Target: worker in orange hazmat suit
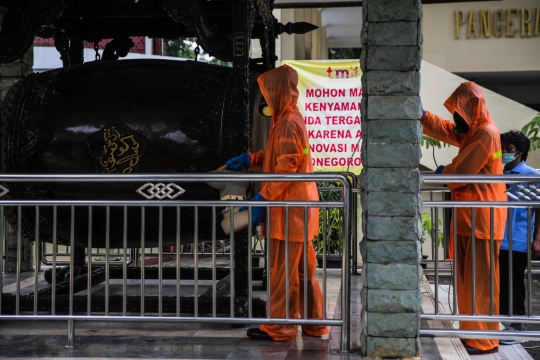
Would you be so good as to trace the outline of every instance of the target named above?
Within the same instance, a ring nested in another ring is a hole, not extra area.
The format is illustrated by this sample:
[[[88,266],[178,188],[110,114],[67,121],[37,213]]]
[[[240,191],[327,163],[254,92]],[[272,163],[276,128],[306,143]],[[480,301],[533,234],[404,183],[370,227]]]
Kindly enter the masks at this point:
[[[440,166],[435,173],[450,174],[503,174],[502,168],[500,134],[487,108],[484,95],[480,87],[472,82],[463,82],[443,104],[454,117],[454,122],[442,119],[426,110],[420,120],[424,128],[424,134],[460,148],[458,154],[448,166]],[[475,314],[490,314],[490,270],[494,272],[494,315],[499,313],[499,247],[504,236],[506,212],[503,208],[494,208],[493,223],[490,224],[490,208],[475,208],[475,229],[472,228],[472,208],[457,208],[457,223],[457,253],[455,257],[457,272],[457,293],[459,314],[472,314],[472,262],[476,263],[475,280]],[[505,184],[448,183],[452,201],[506,201]],[[496,352],[498,348],[498,339],[462,339],[469,354],[478,354]],[[474,330],[499,330],[499,322],[484,322],[460,321],[460,329]],[[490,238],[492,234],[494,241],[494,249],[493,268],[490,267]],[[471,253],[473,239],[476,247],[475,256]],[[493,226],[493,235],[489,230]]]
[[[270,314],[272,318],[286,318],[286,301],[289,301],[289,317],[293,319],[303,317],[306,311],[308,318],[322,318],[322,293],[321,288],[315,276],[316,268],[316,257],[311,240],[318,234],[319,212],[317,208],[308,208],[308,223],[304,222],[305,215],[304,208],[289,208],[288,230],[289,276],[289,297],[286,299],[286,257],[285,253],[286,241],[286,230],[285,208],[271,207],[270,212],[270,229],[270,252],[269,256],[270,288]],[[254,153],[245,153],[226,162],[229,169],[237,169],[242,166],[250,170],[261,169],[263,173],[313,173],[313,168],[307,132],[302,115],[296,105],[299,94],[297,88],[299,74],[292,68],[286,65],[264,73],[257,78],[263,96],[271,112],[272,122],[268,141],[264,149]],[[261,191],[251,200],[295,201],[319,201],[318,191],[314,182],[267,182],[261,184]],[[248,329],[247,334],[250,338],[281,341],[292,341],[296,339],[298,327],[294,325],[278,325],[264,324],[257,328]],[[303,332],[309,336],[319,337],[328,333],[327,326],[302,326]],[[264,207],[252,207],[252,217],[255,224],[264,221]],[[304,280],[307,276],[308,292],[304,295]],[[308,308],[304,309],[304,296],[308,296]],[[307,274],[304,274],[304,255],[307,260]],[[304,230],[307,225],[307,239],[304,238]],[[307,240],[307,254],[303,251]]]

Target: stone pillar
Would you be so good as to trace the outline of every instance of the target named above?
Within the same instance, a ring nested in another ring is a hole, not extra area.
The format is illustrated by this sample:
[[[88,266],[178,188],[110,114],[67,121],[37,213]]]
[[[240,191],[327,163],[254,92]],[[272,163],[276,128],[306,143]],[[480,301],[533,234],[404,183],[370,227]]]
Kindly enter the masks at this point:
[[[33,59],[33,47],[22,58],[10,63],[0,64],[0,102],[3,101],[11,86],[24,77],[32,73]],[[6,239],[7,244],[6,261],[6,272],[16,272],[17,233],[8,225],[8,235]],[[26,241],[23,237],[21,252],[21,271],[30,271],[33,267],[33,242]]]
[[[362,316],[361,348],[364,355],[371,358],[388,357],[400,358],[420,356],[421,352],[419,337],[421,294],[419,288],[422,275],[420,264],[421,250],[419,221],[422,207],[419,191],[422,180],[418,167],[421,156],[419,144],[422,128],[418,120],[421,116],[420,85],[420,55],[422,6],[420,0],[363,0],[362,54],[361,58],[363,91],[362,106],[362,159],[364,167],[361,174],[363,220],[362,225],[364,236],[360,244],[363,263],[361,299],[363,307]]]

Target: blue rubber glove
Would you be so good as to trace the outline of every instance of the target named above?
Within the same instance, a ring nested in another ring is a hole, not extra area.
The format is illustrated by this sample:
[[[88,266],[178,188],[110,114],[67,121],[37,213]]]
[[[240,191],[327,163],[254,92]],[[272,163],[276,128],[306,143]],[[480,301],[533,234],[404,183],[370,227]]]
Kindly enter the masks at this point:
[[[247,153],[242,153],[242,154],[236,157],[230,159],[224,164],[227,165],[227,170],[242,171],[244,167],[246,170],[249,166],[251,161],[250,155]]]
[[[259,224],[265,220],[266,209],[262,207],[252,207],[252,225],[255,226]],[[255,201],[263,201],[265,200],[263,196],[259,193],[258,193],[250,200]],[[239,211],[245,211],[249,208],[245,206],[239,209]]]
[[[442,165],[440,166],[435,170],[435,174],[442,174],[443,171],[445,167],[446,166]]]
[[[422,116],[424,116],[426,112],[427,111],[422,108]]]

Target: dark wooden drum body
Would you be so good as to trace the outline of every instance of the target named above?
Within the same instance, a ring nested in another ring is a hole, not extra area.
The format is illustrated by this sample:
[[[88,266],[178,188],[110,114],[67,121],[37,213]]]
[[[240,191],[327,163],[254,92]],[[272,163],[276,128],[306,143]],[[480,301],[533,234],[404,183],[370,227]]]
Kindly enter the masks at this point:
[[[239,84],[232,69],[189,61],[143,60],[96,62],[35,74],[17,83],[10,91],[1,108],[1,132],[2,172],[7,173],[73,174],[92,173],[142,173],[146,174],[169,173],[205,173],[219,167],[229,158],[249,149],[252,129],[251,123],[234,116],[238,106],[253,106],[253,97],[260,97],[253,80],[248,84]],[[135,190],[145,183],[97,183],[9,183],[9,197],[16,199],[83,200],[144,200]],[[182,208],[181,215],[181,243],[193,242],[196,225],[200,241],[211,239],[211,210],[199,207],[197,224],[193,208]],[[178,183],[186,192],[176,200],[219,200],[219,192],[204,183]],[[104,247],[106,236],[106,208],[95,206],[92,210],[92,247]],[[123,247],[124,208],[111,206],[110,211],[110,247]],[[141,208],[132,207],[127,210],[127,238],[129,247],[139,247],[141,240]],[[145,246],[156,246],[158,242],[158,208],[148,206],[145,210]],[[177,208],[163,207],[163,245],[176,244]],[[88,245],[88,207],[75,207],[75,240],[78,245]],[[58,207],[57,235],[59,243],[69,244],[71,225],[71,208]],[[40,207],[40,241],[52,242],[52,207]],[[22,231],[32,241],[35,236],[35,208],[23,207]],[[233,98],[239,86],[249,86],[252,99]],[[7,209],[6,213],[12,226],[17,224],[17,209]],[[257,129],[268,122],[253,120]],[[218,224],[218,238],[224,237]],[[218,207],[217,224],[221,220]]]

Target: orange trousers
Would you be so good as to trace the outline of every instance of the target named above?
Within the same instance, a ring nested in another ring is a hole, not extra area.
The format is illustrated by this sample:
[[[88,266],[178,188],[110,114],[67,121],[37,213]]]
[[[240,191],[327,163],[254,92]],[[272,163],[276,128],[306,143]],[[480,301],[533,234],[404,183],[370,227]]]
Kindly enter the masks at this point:
[[[308,241],[307,257],[307,294],[304,294],[304,243],[298,242],[289,242],[289,318],[294,319],[299,317],[303,318],[305,313],[304,304],[304,295],[308,298],[307,318],[322,319],[322,293],[321,288],[315,276],[316,272],[316,255],[311,241]],[[272,318],[286,318],[286,265],[285,249],[286,241],[271,239],[270,244],[269,264],[270,278],[270,314]],[[276,341],[292,341],[296,339],[298,329],[297,325],[262,324],[259,329],[266,332]],[[329,333],[327,326],[301,326],[304,332],[312,336],[321,336]]]
[[[472,263],[473,259],[472,250],[472,237],[457,235],[457,253],[455,258],[457,271],[457,294],[459,314],[472,314]],[[474,260],[476,265],[475,274],[476,281],[475,286],[475,315],[490,315],[490,241],[483,239],[477,239],[475,243],[476,249],[476,256]],[[493,260],[494,282],[494,314],[499,315],[499,291],[500,287],[499,268],[499,252],[501,241],[494,241],[494,256]],[[460,321],[460,329],[475,330],[499,330],[499,322],[482,322]],[[461,339],[467,345],[482,350],[490,350],[499,345],[499,339]]]

